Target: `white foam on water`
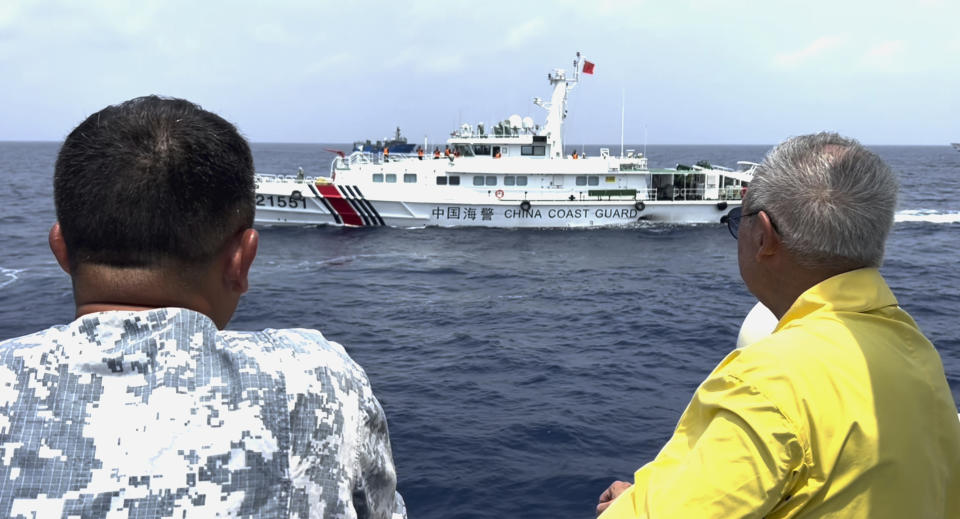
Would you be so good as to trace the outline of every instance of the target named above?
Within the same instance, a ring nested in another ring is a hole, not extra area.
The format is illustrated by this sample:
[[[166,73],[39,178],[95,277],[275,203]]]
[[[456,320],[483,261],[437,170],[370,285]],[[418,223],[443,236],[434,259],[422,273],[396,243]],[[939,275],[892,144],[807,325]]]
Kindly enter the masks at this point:
[[[25,271],[27,269],[13,269],[2,267],[0,267],[0,288],[3,288],[17,281],[19,278],[18,274]]]
[[[921,210],[905,210],[895,213],[895,222],[917,222],[940,223],[960,223],[960,212],[956,211],[951,211],[929,210],[919,209]]]

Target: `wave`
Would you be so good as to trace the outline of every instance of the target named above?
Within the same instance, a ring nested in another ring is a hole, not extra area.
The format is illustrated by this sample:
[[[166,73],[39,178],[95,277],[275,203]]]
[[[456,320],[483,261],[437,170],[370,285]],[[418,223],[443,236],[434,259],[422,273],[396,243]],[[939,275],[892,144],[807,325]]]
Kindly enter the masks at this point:
[[[25,271],[27,269],[13,269],[2,267],[0,267],[0,288],[3,288],[17,281],[19,278],[18,274]]]
[[[918,210],[903,210],[895,213],[895,222],[917,222],[940,223],[960,223],[960,212],[955,211],[933,210],[920,209]]]

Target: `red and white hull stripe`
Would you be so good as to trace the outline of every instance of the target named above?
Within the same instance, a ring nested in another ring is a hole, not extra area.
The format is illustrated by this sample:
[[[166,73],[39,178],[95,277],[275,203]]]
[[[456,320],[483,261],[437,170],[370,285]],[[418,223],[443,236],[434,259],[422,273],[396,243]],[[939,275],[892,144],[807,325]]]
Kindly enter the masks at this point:
[[[357,186],[337,185],[333,184],[321,185],[309,184],[310,189],[332,215],[337,224],[360,227],[365,226],[385,226],[384,221],[371,202],[365,199]]]

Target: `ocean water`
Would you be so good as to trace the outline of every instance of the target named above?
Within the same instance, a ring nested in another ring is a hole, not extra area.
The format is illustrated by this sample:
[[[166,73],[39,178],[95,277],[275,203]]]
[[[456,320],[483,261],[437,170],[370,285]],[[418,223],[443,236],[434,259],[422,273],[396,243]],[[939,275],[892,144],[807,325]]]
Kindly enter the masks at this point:
[[[367,372],[388,416],[400,484],[412,518],[478,517],[592,517],[596,499],[612,479],[629,479],[634,470],[657,454],[697,385],[734,345],[740,322],[755,301],[739,282],[735,242],[721,224],[689,226],[644,224],[628,229],[576,230],[263,228],[250,288],[229,327],[236,329],[310,327],[343,344]],[[900,175],[902,194],[883,272],[903,306],[938,347],[955,400],[960,400],[960,335],[956,327],[960,310],[960,154],[946,146],[924,147],[874,147]],[[47,250],[46,233],[55,219],[51,194],[57,143],[0,143],[0,175],[9,189],[0,210],[0,339],[18,336],[74,318],[70,284]],[[290,174],[302,166],[309,175],[326,174],[335,145],[255,144],[257,171]],[[769,146],[648,146],[651,168],[705,160],[732,167],[736,160],[760,160]],[[587,155],[597,155],[598,147],[586,146]]]

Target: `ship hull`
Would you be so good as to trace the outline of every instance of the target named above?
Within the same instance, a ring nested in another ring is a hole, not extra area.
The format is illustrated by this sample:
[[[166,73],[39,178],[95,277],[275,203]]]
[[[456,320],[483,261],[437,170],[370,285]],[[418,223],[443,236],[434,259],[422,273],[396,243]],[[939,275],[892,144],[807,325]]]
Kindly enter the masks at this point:
[[[257,225],[284,226],[325,225],[356,227],[491,227],[514,228],[596,228],[625,226],[644,221],[682,224],[717,223],[731,209],[739,205],[739,200],[722,201],[712,200],[644,201],[630,200],[505,200],[493,199],[471,202],[415,200],[391,200],[366,196],[358,186],[340,185],[316,186],[312,184],[272,183],[258,186],[256,220]]]

